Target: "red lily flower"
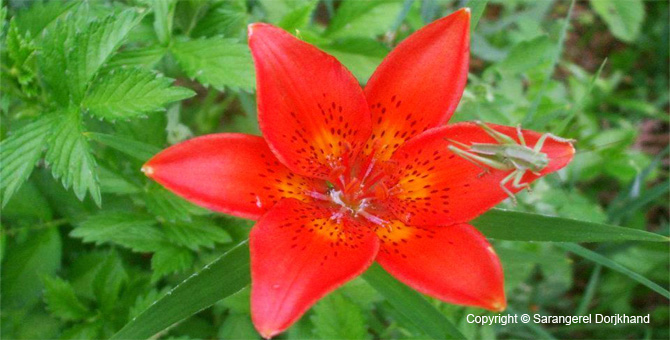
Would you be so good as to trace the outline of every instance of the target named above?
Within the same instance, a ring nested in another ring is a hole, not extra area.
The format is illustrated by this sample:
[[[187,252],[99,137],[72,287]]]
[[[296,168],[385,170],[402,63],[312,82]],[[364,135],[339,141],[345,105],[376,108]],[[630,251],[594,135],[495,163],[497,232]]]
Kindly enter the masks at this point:
[[[424,27],[406,39],[386,57],[363,91],[355,79],[335,58],[269,24],[254,24],[249,27],[249,43],[256,66],[259,122],[264,138],[234,133],[206,135],[172,146],[152,158],[143,168],[147,175],[182,197],[215,211],[258,220],[250,235],[253,322],[262,336],[271,337],[290,327],[317,300],[361,273],[375,260],[398,279],[424,293],[448,302],[500,311],[506,307],[501,262],[485,238],[468,222],[508,197],[499,184],[511,171],[494,170],[481,177],[481,168],[449,151],[450,140],[465,143],[496,143],[482,128],[469,122],[443,126],[455,110],[466,83],[469,54],[469,10],[461,10]],[[575,153],[570,143],[548,138],[541,151],[549,156],[549,164],[538,174],[527,173],[522,180],[525,184],[565,166]],[[523,130],[527,144],[534,145],[541,134]],[[491,125],[496,130],[517,139],[515,128]]]

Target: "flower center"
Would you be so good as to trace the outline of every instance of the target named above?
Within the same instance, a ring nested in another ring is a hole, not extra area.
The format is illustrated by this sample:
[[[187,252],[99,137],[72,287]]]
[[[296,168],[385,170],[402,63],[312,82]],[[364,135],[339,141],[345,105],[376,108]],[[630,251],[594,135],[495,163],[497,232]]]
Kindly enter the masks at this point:
[[[374,152],[369,155],[363,155],[358,157],[353,161],[344,158],[330,175],[329,187],[326,192],[311,192],[312,197],[332,204],[338,209],[332,218],[339,219],[347,215],[357,218],[363,218],[375,224],[383,226],[388,222],[378,216],[383,208],[377,202],[387,197],[390,191],[387,186],[388,174],[388,164],[379,161],[374,158]]]

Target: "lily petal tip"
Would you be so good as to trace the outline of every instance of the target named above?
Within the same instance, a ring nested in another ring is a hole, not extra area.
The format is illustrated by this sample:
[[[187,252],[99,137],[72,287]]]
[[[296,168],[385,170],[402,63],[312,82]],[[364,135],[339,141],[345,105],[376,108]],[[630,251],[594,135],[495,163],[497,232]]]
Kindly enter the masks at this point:
[[[505,310],[507,306],[506,300],[503,296],[502,300],[500,300],[493,302],[491,306],[491,310],[495,312],[502,312]]]
[[[463,10],[465,12],[468,14],[471,14],[471,9],[468,7],[464,7]]]
[[[150,166],[147,164],[146,164],[142,166],[141,170],[146,176],[151,178],[154,173],[154,168]]]
[[[280,331],[269,329],[265,329],[267,330],[258,330],[259,333],[263,339],[267,339],[268,340],[270,339],[279,333],[280,333]]]
[[[256,29],[263,24],[261,23],[252,23],[247,26],[248,30],[248,38],[251,39],[253,35],[255,29]]]
[[[266,23],[260,22],[255,22],[257,23],[252,23],[247,26],[248,34],[248,39],[251,39],[254,34],[254,31],[257,31],[265,27],[272,27],[272,26]]]

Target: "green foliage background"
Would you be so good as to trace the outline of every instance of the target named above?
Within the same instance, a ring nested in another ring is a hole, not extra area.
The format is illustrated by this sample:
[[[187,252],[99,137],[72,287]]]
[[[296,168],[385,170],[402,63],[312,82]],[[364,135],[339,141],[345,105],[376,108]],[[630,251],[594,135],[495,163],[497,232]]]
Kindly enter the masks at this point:
[[[259,338],[250,321],[248,288],[237,291],[248,283],[244,243],[222,258],[223,254],[247,238],[251,222],[206,211],[180,199],[142,176],[140,165],[160,149],[196,135],[225,131],[259,134],[255,111],[254,72],[246,42],[246,24],[261,21],[277,24],[339,58],[363,84],[390,49],[416,29],[467,4],[463,1],[429,0],[318,1],[314,0],[236,0],[18,1],[2,2],[0,190],[2,207],[0,242],[2,303],[0,317],[2,338],[109,338],[131,321],[124,334],[157,333],[163,338]],[[668,3],[664,1],[616,0],[568,1],[470,0],[473,16],[471,73],[466,91],[453,121],[480,120],[509,125],[523,123],[525,127],[577,139],[577,157],[567,168],[534,184],[533,192],[520,194],[518,207],[503,202],[502,207],[520,212],[493,211],[474,222],[492,239],[504,265],[510,313],[540,313],[544,315],[620,314],[651,315],[650,325],[534,325],[480,326],[466,323],[466,314],[491,314],[478,309],[453,306],[421,296],[390,278],[378,266],[321,301],[281,338],[302,339],[440,338],[440,334],[472,338],[669,338],[669,271],[668,220],[668,39]],[[148,324],[160,325],[173,316],[178,318],[152,331]],[[171,293],[171,289],[190,276],[189,282]],[[545,218],[536,214],[564,217],[573,220]],[[212,290],[211,294],[196,294],[202,287]],[[605,241],[577,246],[576,242]],[[182,306],[171,313],[167,307]]]

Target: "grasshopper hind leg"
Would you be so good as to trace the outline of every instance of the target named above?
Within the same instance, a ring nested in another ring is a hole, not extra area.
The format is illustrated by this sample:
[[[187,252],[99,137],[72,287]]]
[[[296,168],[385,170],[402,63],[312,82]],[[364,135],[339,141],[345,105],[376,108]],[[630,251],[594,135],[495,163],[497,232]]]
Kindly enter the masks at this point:
[[[478,174],[478,177],[481,177],[490,171],[488,167],[484,166],[478,156],[471,153],[458,148],[452,145],[448,146],[448,148],[451,151],[462,158],[482,169],[482,172]]]
[[[514,193],[507,188],[507,184],[512,180],[515,178],[517,171],[514,171],[511,173],[502,180],[501,179],[500,185],[501,189],[511,198],[514,205],[517,205],[517,200]]]
[[[513,192],[507,188],[507,184],[511,182],[512,187],[516,189],[526,189],[531,193],[531,187],[529,183],[521,183],[522,179],[526,172],[526,170],[516,170],[512,172],[502,180],[501,179],[500,185],[503,191],[511,198],[514,205],[518,204],[517,198]]]
[[[514,180],[512,184],[514,188],[520,189],[524,189],[524,188],[528,190],[528,192],[532,192],[531,187],[529,183],[521,183],[521,181],[526,172],[527,171],[516,171],[516,175],[514,176]]]

